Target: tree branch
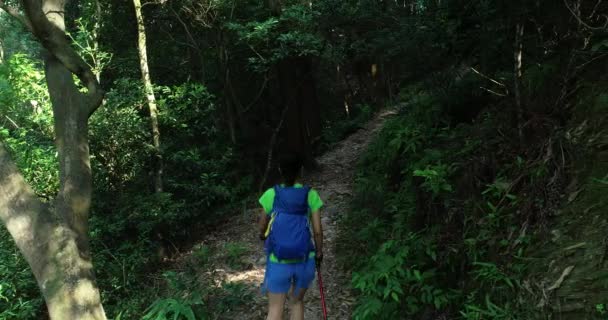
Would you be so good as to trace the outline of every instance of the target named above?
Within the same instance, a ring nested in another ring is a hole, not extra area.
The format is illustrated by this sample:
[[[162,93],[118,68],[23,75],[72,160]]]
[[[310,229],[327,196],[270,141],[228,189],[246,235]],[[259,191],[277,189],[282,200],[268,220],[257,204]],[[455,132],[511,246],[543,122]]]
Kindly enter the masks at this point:
[[[566,7],[570,12],[577,20],[580,24],[589,29],[597,31],[598,30],[604,30],[608,29],[608,16],[603,14],[601,15],[605,20],[604,26],[596,27],[591,26],[585,22],[583,20],[574,10],[570,5],[569,5],[567,0],[563,0],[564,4]],[[594,9],[595,13],[596,9]],[[599,6],[599,1],[598,4]]]
[[[51,216],[42,214],[44,210],[44,205],[37,197],[34,192],[25,181],[12,160],[3,144],[0,141],[0,219],[11,234],[17,245],[25,254],[25,258],[30,258],[36,254],[40,254],[35,241],[37,236],[41,236],[40,229],[43,225],[52,223]]]
[[[261,87],[261,88],[255,98],[251,100],[251,101],[247,107],[244,107],[246,108],[240,112],[243,113],[243,114],[248,112],[258,101],[261,97],[265,90],[269,79],[267,75],[267,73],[264,78],[264,81]],[[233,90],[232,85],[231,88]]]
[[[60,12],[44,12],[42,6],[42,1],[32,0],[23,0],[24,11],[31,24],[32,33],[38,38],[42,45],[66,67],[71,72],[79,78],[88,90],[87,99],[88,97],[87,109],[85,114],[89,116],[99,107],[103,99],[104,93],[96,77],[89,66],[86,63],[75,51],[71,46],[62,24],[56,24],[49,20],[49,15],[60,14],[64,14]]]
[[[169,7],[172,12],[177,19],[183,27],[188,37],[192,44],[192,47],[196,50],[200,57],[201,55],[202,57],[202,51],[198,44],[192,35],[187,25],[181,18],[177,12],[175,11],[171,5],[169,5]]]
[[[5,4],[4,0],[0,0],[0,8],[16,19],[21,23],[30,31],[32,31],[32,26],[30,22],[25,16],[21,14],[17,8],[9,6]]]
[[[267,161],[265,170],[264,175],[260,183],[259,188],[260,193],[265,184],[269,174],[272,164],[274,149],[276,143],[277,137],[282,128],[287,114],[289,109],[289,104],[287,104],[283,110],[281,116],[279,123],[276,126],[269,143],[269,147],[267,157]]]

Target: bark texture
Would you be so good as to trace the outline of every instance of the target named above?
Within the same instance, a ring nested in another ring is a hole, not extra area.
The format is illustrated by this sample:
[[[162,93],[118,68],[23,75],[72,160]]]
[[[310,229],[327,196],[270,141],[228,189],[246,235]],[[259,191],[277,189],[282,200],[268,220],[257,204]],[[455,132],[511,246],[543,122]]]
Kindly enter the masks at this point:
[[[0,218],[7,228],[22,253],[28,262],[32,270],[46,302],[50,318],[54,320],[66,319],[91,320],[106,319],[95,280],[92,263],[89,255],[82,252],[79,243],[83,239],[68,224],[63,222],[61,218],[63,214],[58,209],[54,210],[39,200],[25,181],[10,158],[4,146],[0,145]]]
[[[44,54],[46,79],[53,108],[56,142],[59,160],[60,188],[54,203],[47,204],[38,199],[19,172],[4,146],[0,142],[0,219],[6,227],[30,266],[46,302],[50,318],[54,320],[74,319],[81,320],[106,320],[94,274],[88,239],[88,218],[91,201],[92,185],[88,138],[88,118],[99,106],[103,98],[103,93],[92,71],[71,47],[65,34],[64,13],[65,0],[23,0],[25,15],[16,17],[34,33],[46,50]],[[72,78],[73,73],[89,88],[86,94],[80,93]]]
[[[160,133],[158,121],[158,109],[154,93],[149,70],[147,54],[146,35],[144,21],[141,8],[141,0],[133,0],[136,16],[138,28],[138,47],[140,66],[144,88],[148,104],[150,116],[151,127],[153,138],[153,143],[155,154],[155,162],[154,187],[156,192],[162,192],[163,188],[162,176],[163,174],[163,160],[160,148]]]

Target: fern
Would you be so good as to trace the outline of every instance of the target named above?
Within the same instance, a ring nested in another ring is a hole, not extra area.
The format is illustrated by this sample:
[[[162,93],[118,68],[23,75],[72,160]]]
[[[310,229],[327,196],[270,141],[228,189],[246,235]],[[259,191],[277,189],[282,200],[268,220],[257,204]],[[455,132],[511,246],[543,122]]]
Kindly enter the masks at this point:
[[[200,295],[195,294],[187,299],[168,298],[156,300],[147,310],[142,320],[179,320],[183,319],[190,320],[198,320],[192,307],[196,305],[203,305]]]

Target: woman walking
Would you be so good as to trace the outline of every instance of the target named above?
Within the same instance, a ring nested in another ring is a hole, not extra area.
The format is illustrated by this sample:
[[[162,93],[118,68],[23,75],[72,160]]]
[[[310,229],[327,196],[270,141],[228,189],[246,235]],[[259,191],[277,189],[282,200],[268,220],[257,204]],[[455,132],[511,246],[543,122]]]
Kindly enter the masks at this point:
[[[283,157],[280,163],[279,168],[283,179],[283,183],[267,190],[261,197],[259,201],[263,209],[259,222],[260,228],[260,239],[265,240],[267,259],[266,273],[262,287],[263,291],[268,293],[269,303],[269,308],[267,320],[282,320],[284,304],[289,295],[291,320],[304,320],[304,296],[315,276],[315,264],[320,264],[323,257],[323,235],[320,214],[320,208],[324,205],[317,191],[299,182],[302,165],[301,157],[293,156]],[[311,223],[314,235],[314,245],[310,230]]]

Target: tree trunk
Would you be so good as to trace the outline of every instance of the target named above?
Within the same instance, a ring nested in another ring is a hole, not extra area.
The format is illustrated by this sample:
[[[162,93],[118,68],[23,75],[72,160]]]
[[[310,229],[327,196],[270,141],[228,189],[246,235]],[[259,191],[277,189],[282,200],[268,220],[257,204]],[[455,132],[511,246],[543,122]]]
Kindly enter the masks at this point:
[[[522,60],[523,52],[523,46],[524,24],[519,22],[516,26],[516,31],[514,49],[514,91],[516,107],[518,137],[521,146],[524,142],[523,125],[524,127],[524,106],[522,102],[522,96],[521,92],[522,82],[522,74],[523,76],[522,68],[523,64]]]
[[[146,37],[144,21],[141,8],[141,0],[133,0],[138,27],[138,47],[140,66],[144,88],[149,108],[155,158],[154,187],[157,193],[162,192],[163,188],[162,178],[163,170],[163,160],[160,148],[160,134],[158,122],[158,110],[149,71],[147,52]]]
[[[0,39],[0,64],[4,63],[4,48],[3,41],[4,40]]]
[[[230,84],[230,72],[228,64],[228,55],[226,51],[226,47],[224,40],[223,30],[219,30],[217,44],[218,59],[220,63],[220,71],[223,90],[225,110],[230,137],[233,144],[236,144],[237,117],[239,116],[238,111],[236,111],[232,99]]]
[[[0,143],[0,218],[7,228],[32,270],[46,302],[50,318],[54,320],[72,319],[85,320],[102,320],[106,319],[94,275],[90,253],[83,254],[80,248],[87,238],[80,235],[61,219],[68,212],[61,212],[58,207],[55,212],[40,201],[26,183]]]
[[[61,0],[23,0],[26,17],[14,14],[39,40],[48,51],[45,55],[45,73],[54,114],[56,143],[59,161],[60,181],[59,193],[52,206],[40,201],[26,182],[9,156],[4,146],[0,142],[0,219],[7,228],[32,270],[46,302],[50,318],[54,320],[74,319],[83,320],[106,320],[94,274],[88,239],[88,218],[91,200],[92,183],[87,133],[89,116],[99,107],[104,95],[92,71],[71,47],[65,35],[64,12],[65,2]],[[73,80],[72,73],[76,75],[88,89],[88,94],[80,93]]]

